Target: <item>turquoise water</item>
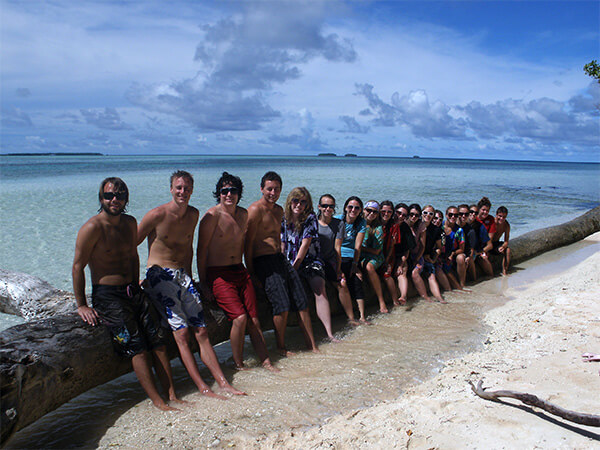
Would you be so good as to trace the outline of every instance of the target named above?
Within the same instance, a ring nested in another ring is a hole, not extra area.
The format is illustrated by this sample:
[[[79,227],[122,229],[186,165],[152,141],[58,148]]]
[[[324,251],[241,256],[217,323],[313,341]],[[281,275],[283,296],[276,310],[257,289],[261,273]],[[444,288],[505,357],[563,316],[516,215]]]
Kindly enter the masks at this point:
[[[261,176],[268,170],[275,170],[282,176],[284,183],[281,203],[292,187],[306,186],[317,202],[319,194],[330,192],[341,204],[348,195],[357,195],[366,200],[370,198],[433,204],[437,208],[443,209],[450,204],[475,202],[484,194],[493,202],[492,211],[502,204],[508,207],[513,236],[550,224],[554,224],[568,220],[600,203],[600,164],[424,159],[306,157],[174,156],[0,156],[0,215],[0,268],[33,274],[62,289],[71,290],[70,272],[76,235],[82,224],[98,210],[97,192],[100,181],[107,176],[118,176],[124,179],[130,188],[130,213],[140,220],[148,210],[170,200],[169,176],[175,169],[189,170],[195,176],[195,189],[191,202],[202,213],[214,204],[212,192],[221,172],[225,170],[242,177],[245,187],[241,205],[246,206],[260,197],[259,185]],[[144,244],[140,248],[141,265],[145,264],[146,250]]]

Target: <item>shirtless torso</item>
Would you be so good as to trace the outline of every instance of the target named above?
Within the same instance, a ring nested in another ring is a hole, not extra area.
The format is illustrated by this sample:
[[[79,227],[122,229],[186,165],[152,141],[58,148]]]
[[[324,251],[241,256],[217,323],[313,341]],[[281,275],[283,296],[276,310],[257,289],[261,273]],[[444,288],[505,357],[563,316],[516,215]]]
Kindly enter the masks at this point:
[[[147,267],[158,265],[164,268],[183,269],[191,275],[191,267],[193,255],[192,243],[196,225],[200,214],[197,209],[188,205],[192,190],[188,180],[184,178],[178,178],[173,181],[173,186],[171,190],[173,197],[172,201],[153,209],[146,214],[138,226],[137,239],[139,245],[148,237],[148,256]]]
[[[197,256],[200,281],[205,282],[206,267],[227,266],[241,263],[248,220],[248,213],[246,209],[234,205],[229,209],[220,204],[209,209],[200,222],[199,230]]]
[[[496,221],[496,230],[492,238],[492,242],[496,242],[500,240],[504,234],[505,242],[506,240],[507,242],[510,231],[510,224],[505,220],[502,221]]]
[[[253,274],[253,267],[252,260],[259,256],[281,253],[281,223],[284,213],[283,208],[275,203],[278,199],[281,192],[281,187],[279,183],[275,181],[266,181],[265,186],[261,189],[263,197],[251,205],[248,210],[248,228],[245,247],[245,259],[249,272]]]

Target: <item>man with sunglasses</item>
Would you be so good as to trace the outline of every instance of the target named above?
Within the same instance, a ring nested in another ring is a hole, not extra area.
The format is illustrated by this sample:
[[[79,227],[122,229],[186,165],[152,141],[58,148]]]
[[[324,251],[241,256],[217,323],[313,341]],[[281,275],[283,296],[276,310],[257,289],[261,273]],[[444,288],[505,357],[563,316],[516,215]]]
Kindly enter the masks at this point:
[[[242,257],[248,219],[248,211],[238,205],[243,193],[243,184],[240,178],[224,171],[216,185],[216,189],[213,194],[218,204],[208,210],[200,221],[197,251],[197,265],[200,284],[207,295],[213,295],[217,303],[224,311],[231,323],[230,341],[234,363],[238,369],[244,369],[243,353],[245,334],[247,329],[253,345],[264,368],[277,371],[270,361],[262,331],[259,323],[255,292],[249,273],[242,263]]]
[[[225,398],[214,393],[202,379],[189,343],[192,334],[199,345],[201,359],[211,373],[222,390],[237,395],[245,394],[232,387],[224,376],[213,348],[208,337],[201,298],[191,277],[193,253],[192,242],[199,215],[198,209],[188,205],[193,191],[193,177],[187,171],[177,171],[171,175],[170,182],[171,201],[153,209],[146,214],[138,226],[137,235],[138,246],[148,237],[148,256],[146,276],[143,285],[145,291],[150,295],[172,331],[186,370],[202,394],[213,397]]]
[[[141,385],[154,405],[163,411],[176,410],[168,405],[158,392],[151,369],[151,352],[161,369],[158,373],[171,401],[178,401],[174,391],[170,365],[165,346],[166,339],[165,332],[160,326],[160,320],[156,312],[139,288],[139,259],[137,251],[137,222],[132,216],[123,214],[128,202],[128,188],[121,178],[111,177],[102,181],[99,191],[100,212],[87,221],[78,232],[72,270],[73,286],[79,316],[87,323],[94,326],[101,322],[107,327],[112,337],[117,353],[131,358],[133,369]],[[85,268],[89,265],[92,283],[92,308],[87,305],[85,293]]]

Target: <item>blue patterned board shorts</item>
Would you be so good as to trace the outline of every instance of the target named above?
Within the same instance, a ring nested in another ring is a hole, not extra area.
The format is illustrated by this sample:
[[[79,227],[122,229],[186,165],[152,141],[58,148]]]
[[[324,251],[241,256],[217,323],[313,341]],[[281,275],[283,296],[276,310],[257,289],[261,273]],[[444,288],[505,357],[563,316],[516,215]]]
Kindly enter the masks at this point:
[[[196,327],[206,327],[201,299],[190,276],[182,269],[163,268],[156,265],[147,269],[144,289],[152,299],[159,311],[166,320],[173,331],[191,326]]]

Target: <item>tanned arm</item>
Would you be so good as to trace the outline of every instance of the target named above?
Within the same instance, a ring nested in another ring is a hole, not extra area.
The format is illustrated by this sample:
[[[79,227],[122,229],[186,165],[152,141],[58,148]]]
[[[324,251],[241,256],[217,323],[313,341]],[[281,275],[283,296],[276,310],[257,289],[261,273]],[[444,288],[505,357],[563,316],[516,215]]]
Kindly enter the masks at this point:
[[[84,270],[89,262],[93,250],[101,236],[101,229],[96,223],[88,222],[83,225],[78,234],[76,242],[74,259],[72,269],[73,288],[77,304],[77,312],[84,322],[94,326],[98,323],[99,316],[95,310],[87,305],[85,293],[85,274]]]
[[[137,246],[139,246],[146,238],[156,227],[162,218],[162,215],[159,210],[156,208],[147,213],[137,227]]]
[[[247,229],[244,248],[244,257],[247,269],[251,276],[255,276],[253,265],[254,241],[255,241],[258,224],[260,220],[260,212],[258,206],[251,205],[248,210],[248,216]]]
[[[301,264],[305,257],[308,252],[312,239],[310,236],[309,238],[305,238],[303,239],[297,255],[292,265],[293,265],[294,269],[298,270]]]
[[[203,217],[200,222],[198,230],[197,261],[197,267],[199,279],[201,286],[204,286],[206,279],[206,264],[208,256],[208,249],[210,242],[212,239],[218,223],[218,212],[209,210]]]

